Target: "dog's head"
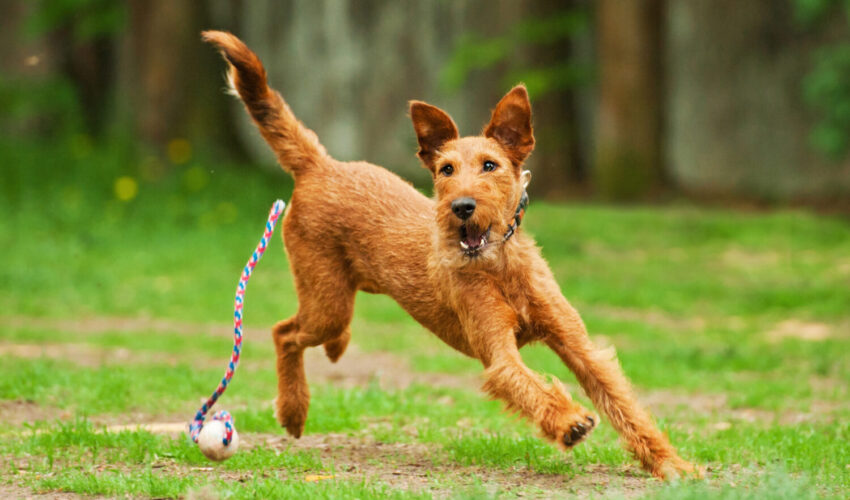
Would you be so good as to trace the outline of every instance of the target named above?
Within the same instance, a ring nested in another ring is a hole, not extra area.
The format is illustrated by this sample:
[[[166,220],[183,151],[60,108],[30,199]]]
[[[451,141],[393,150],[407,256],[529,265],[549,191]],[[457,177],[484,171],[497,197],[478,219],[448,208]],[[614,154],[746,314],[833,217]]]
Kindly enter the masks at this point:
[[[435,190],[439,246],[450,258],[453,254],[464,261],[493,258],[509,229],[521,199],[525,177],[522,172],[522,164],[534,148],[530,103],[525,87],[521,85],[515,87],[500,100],[481,136],[459,137],[457,127],[448,114],[438,108],[419,101],[411,101],[410,112],[420,148],[418,154],[423,164],[433,175]]]

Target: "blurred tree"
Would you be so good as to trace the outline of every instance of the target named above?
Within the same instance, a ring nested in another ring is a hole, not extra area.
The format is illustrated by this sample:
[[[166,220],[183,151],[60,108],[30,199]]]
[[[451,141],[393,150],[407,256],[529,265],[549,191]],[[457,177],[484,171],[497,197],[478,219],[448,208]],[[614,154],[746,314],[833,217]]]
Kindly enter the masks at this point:
[[[795,0],[688,0],[668,3],[668,29],[666,40],[667,149],[670,175],[678,188],[692,194],[819,203],[846,200],[850,187],[850,156],[838,163],[812,148],[811,134],[832,112],[841,115],[840,92],[827,91],[815,94],[820,107],[814,109],[805,99],[809,80],[812,76],[821,51],[850,40],[844,16],[828,16],[842,11],[830,8],[818,29],[801,27]],[[839,89],[850,73],[830,70],[824,83],[836,82],[823,88]]]
[[[793,0],[796,20],[807,30],[826,33],[826,38],[813,55],[814,65],[803,79],[805,100],[816,112],[819,118],[810,135],[810,140],[816,149],[836,159],[842,159],[850,149],[850,41],[847,34],[850,23],[850,0]],[[844,19],[839,28],[835,19]]]
[[[525,47],[521,44],[512,68],[506,78],[515,82],[525,82],[531,89],[533,97],[535,133],[537,140],[536,150],[531,163],[538,181],[530,186],[532,194],[554,199],[561,199],[572,193],[586,191],[589,186],[587,158],[591,153],[582,134],[589,119],[582,106],[591,83],[592,65],[589,52],[590,26],[589,13],[586,3],[580,0],[548,0],[529,3],[529,18],[517,25],[517,33],[527,40]]]
[[[106,0],[53,0],[48,2],[41,2],[31,12],[26,24],[28,35],[32,37],[45,37],[58,62],[61,72],[73,83],[81,103],[80,110],[88,130],[96,134],[102,132],[105,122],[114,75],[114,38],[120,31],[124,23],[125,11],[123,3]]]
[[[599,68],[598,77],[598,102],[594,180],[598,191],[604,197],[614,199],[631,199],[645,196],[660,187],[664,179],[662,147],[662,36],[664,4],[662,0],[600,0],[596,5],[597,52]]]
[[[221,60],[200,41],[200,31],[212,26],[211,11],[214,7],[220,15],[219,26],[229,27],[228,21],[237,17],[242,2],[139,0],[116,2],[109,0],[47,0],[31,2],[10,1],[0,24],[13,57],[3,65],[4,73],[0,79],[0,103],[7,103],[16,118],[2,120],[3,124],[21,122],[38,124],[37,128],[22,126],[36,132],[84,133],[100,136],[109,131],[111,138],[124,133],[133,145],[147,146],[166,154],[177,139],[181,152],[175,158],[185,162],[192,155],[193,144],[210,154],[240,152],[227,100],[222,97]]]
[[[502,87],[506,89],[523,81],[527,86],[533,102],[536,148],[528,165],[534,172],[535,177],[544,181],[531,182],[530,190],[537,195],[552,198],[563,198],[565,194],[587,188],[587,150],[581,134],[586,117],[582,115],[581,102],[583,96],[581,92],[590,83],[591,69],[588,54],[582,53],[583,43],[589,36],[589,21],[586,3],[578,0],[540,0],[526,3],[521,18],[500,34],[488,30],[481,34],[470,32],[460,37],[441,76],[442,86],[452,93],[474,82],[484,71],[498,68]]]
[[[127,2],[128,21],[121,44],[118,85],[116,93],[118,97],[118,120],[131,126],[132,130],[141,141],[163,151],[174,140],[189,141],[219,153],[232,151],[238,145],[228,110],[228,102],[221,93],[224,86],[222,78],[223,68],[218,56],[200,41],[200,31],[212,27],[210,2],[159,0],[131,0]]]
[[[640,198],[669,183],[690,192],[776,199],[815,199],[845,196],[850,189],[850,0],[601,0],[595,4],[585,0],[470,0],[466,2],[418,2],[282,0],[162,0],[115,2],[107,0],[7,0],[0,20],[0,43],[9,48],[0,62],[0,132],[91,142],[86,133],[127,132],[131,143],[151,145],[178,163],[198,152],[268,152],[237,102],[221,96],[223,65],[213,51],[199,42],[198,31],[212,27],[234,30],[264,58],[273,86],[282,90],[300,118],[317,131],[331,153],[342,159],[370,158],[426,185],[428,176],[414,160],[415,142],[405,111],[408,98],[426,99],[450,111],[465,133],[477,133],[497,99],[513,84],[525,81],[533,97],[538,148],[528,164],[537,173],[531,189],[538,195],[558,197],[588,183],[611,199]]]

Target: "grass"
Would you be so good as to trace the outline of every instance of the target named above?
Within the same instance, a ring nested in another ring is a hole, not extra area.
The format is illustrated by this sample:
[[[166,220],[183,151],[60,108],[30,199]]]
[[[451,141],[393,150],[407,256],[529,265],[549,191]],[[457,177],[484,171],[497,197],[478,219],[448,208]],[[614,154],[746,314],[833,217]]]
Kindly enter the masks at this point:
[[[612,428],[603,423],[586,444],[566,455],[537,438],[537,431],[476,391],[479,364],[456,353],[421,328],[387,297],[359,294],[352,331],[364,361],[379,352],[409,366],[414,384],[394,388],[377,379],[342,384],[326,379],[314,380],[305,444],[283,440],[270,408],[276,385],[271,343],[248,332],[243,363],[222,404],[231,410],[247,446],[225,464],[209,464],[186,438],[139,431],[113,431],[107,424],[187,419],[221,375],[229,348],[228,326],[235,282],[274,198],[288,199],[292,181],[279,173],[197,159],[175,166],[114,147],[94,149],[84,136],[48,144],[0,143],[4,180],[0,187],[0,297],[7,326],[0,333],[6,377],[0,378],[0,416],[11,403],[27,405],[31,417],[12,421],[0,431],[0,487],[109,496],[174,497],[194,493],[233,497],[387,498],[552,496],[560,493],[611,497],[644,495],[653,498],[785,498],[840,497],[850,486],[850,393],[850,257],[850,225],[845,219],[795,211],[746,213],[681,205],[636,208],[533,203],[523,227],[536,236],[566,295],[578,307],[597,342],[616,345],[622,366],[683,455],[711,468],[707,480],[662,484],[645,477],[622,449]],[[247,325],[263,329],[296,311],[296,300],[286,260],[277,238],[252,280],[245,308]],[[563,380],[587,404],[570,372],[547,349],[533,345],[522,352],[529,366]],[[106,326],[85,328],[91,318],[102,320]],[[113,318],[136,318],[132,329]],[[138,189],[128,197],[128,182]]]

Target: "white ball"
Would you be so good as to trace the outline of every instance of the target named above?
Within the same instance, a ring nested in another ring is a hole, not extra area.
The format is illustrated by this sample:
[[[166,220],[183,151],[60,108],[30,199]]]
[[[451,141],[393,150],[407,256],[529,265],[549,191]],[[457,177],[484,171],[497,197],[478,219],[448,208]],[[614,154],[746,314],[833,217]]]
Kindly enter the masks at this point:
[[[237,452],[239,442],[239,436],[234,427],[231,442],[226,446],[222,443],[226,432],[225,424],[221,421],[211,419],[204,423],[198,437],[198,445],[202,453],[209,459],[215,461],[222,461],[227,459]]]

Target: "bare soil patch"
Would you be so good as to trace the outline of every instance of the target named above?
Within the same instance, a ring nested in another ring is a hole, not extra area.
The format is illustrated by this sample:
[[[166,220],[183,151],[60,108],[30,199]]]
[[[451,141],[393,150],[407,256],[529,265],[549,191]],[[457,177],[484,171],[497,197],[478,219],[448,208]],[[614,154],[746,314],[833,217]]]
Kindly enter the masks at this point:
[[[699,332],[704,330],[707,326],[707,321],[701,317],[690,317],[686,318],[674,316],[658,310],[646,310],[607,306],[593,305],[593,311],[597,314],[604,315],[612,318],[643,323],[674,331],[690,331]],[[601,336],[598,335],[592,335],[594,341]],[[621,344],[623,339],[618,339]]]
[[[6,426],[19,426],[26,423],[32,423],[37,421],[52,420],[58,419],[63,420],[72,418],[73,414],[68,410],[39,405],[33,401],[15,400],[4,400],[0,402],[0,419]],[[4,498],[1,494],[0,498]]]
[[[367,386],[373,382],[385,389],[402,389],[416,383],[445,387],[475,389],[479,384],[478,377],[436,373],[422,373],[413,371],[404,358],[385,352],[365,352],[351,344],[343,357],[336,363],[331,363],[320,348],[308,349],[305,353],[305,367],[309,381],[313,383],[328,383],[347,388]],[[189,352],[184,355],[167,354],[156,351],[135,351],[123,348],[107,348],[85,344],[51,343],[32,344],[0,343],[0,355],[26,359],[44,358],[67,361],[81,366],[92,367],[120,364],[139,364],[152,363],[174,365],[182,362],[201,367],[225,367],[228,357],[214,358]],[[242,370],[250,369],[267,368],[275,362],[266,355],[260,360],[252,359],[247,363],[243,362]]]
[[[164,354],[157,352],[134,351],[123,348],[105,348],[81,344],[57,343],[24,344],[14,343],[0,343],[0,355],[26,359],[35,359],[44,358],[69,361],[81,366],[94,367],[118,364],[155,362],[175,365],[182,359],[177,356]],[[194,354],[191,359],[199,359]],[[208,360],[200,360],[204,362]]]
[[[470,487],[480,482],[492,493],[501,492],[521,492],[532,497],[551,498],[568,492],[586,497],[603,487],[621,491],[626,496],[636,496],[645,489],[647,477],[637,469],[616,470],[603,466],[590,467],[573,476],[558,474],[543,474],[521,466],[508,470],[485,466],[465,466],[456,464],[441,457],[439,451],[420,443],[383,443],[374,441],[370,436],[355,438],[331,435],[303,437],[290,445],[291,441],[284,437],[277,446],[285,450],[290,446],[294,449],[320,449],[324,462],[333,461],[336,467],[335,478],[360,480],[365,477],[383,482],[394,488],[409,490],[426,490],[438,497],[448,498],[458,494],[455,488],[446,488],[445,483]],[[571,460],[566,453],[563,460]]]
[[[64,500],[70,500],[85,499],[94,500],[108,498],[101,496],[82,495],[73,493],[61,492],[34,493],[31,489],[20,487],[13,485],[0,485],[0,498],[9,499],[13,499]]]
[[[131,332],[149,332],[191,334],[205,334],[226,337],[232,333],[232,325],[217,323],[198,323],[150,318],[94,317],[68,319],[56,318],[44,318],[21,316],[9,316],[3,318],[5,323],[14,328],[27,328],[54,329],[66,332],[82,334],[101,333],[114,331]],[[267,338],[269,334],[269,329],[260,328],[244,327],[243,333],[260,338]]]
[[[364,352],[352,343],[338,363],[331,363],[325,356],[321,347],[305,350],[305,366],[310,382],[328,382],[347,387],[365,386],[376,381],[384,389],[404,389],[413,383],[419,383],[442,387],[463,388],[478,388],[480,380],[473,376],[433,373],[421,373],[413,371],[405,358],[384,352]],[[195,352],[184,356],[157,352],[133,351],[121,348],[110,349],[78,343],[68,344],[53,343],[45,344],[8,344],[0,344],[0,354],[31,359],[42,357],[67,360],[86,366],[99,366],[109,363],[144,363],[153,362],[175,364],[181,361],[204,366],[225,366],[227,359],[226,355],[220,358],[200,357]],[[24,327],[54,329],[82,335],[114,331],[133,332],[155,332],[188,335],[204,334],[228,339],[232,328],[228,325],[193,323],[156,319],[100,317],[73,319],[54,319],[19,317],[10,317],[5,320],[13,327]],[[262,339],[268,338],[268,330],[259,328],[245,328],[245,336]],[[251,367],[261,366],[266,367],[274,362],[273,357],[261,360],[251,359]]]
[[[773,342],[779,342],[787,338],[797,339],[812,342],[817,342],[827,340],[833,336],[833,330],[831,326],[825,323],[789,319],[779,323],[771,330],[764,334],[767,340]]]
[[[319,348],[308,349],[305,353],[305,370],[309,381],[329,382],[346,387],[365,386],[376,381],[383,389],[403,389],[415,383],[441,387],[476,389],[480,386],[480,380],[475,376],[438,373],[426,373],[414,371],[407,360],[400,356],[385,352],[364,352],[355,345],[350,345],[344,355],[336,363],[332,363],[324,356],[324,351]]]
[[[321,348],[307,349],[304,363],[310,383],[328,383],[346,388],[363,387],[376,383],[384,389],[403,389],[415,383],[433,386],[477,390],[481,382],[479,376],[452,374],[415,372],[404,357],[385,352],[364,352],[352,343],[338,363],[330,363]],[[737,422],[777,422],[784,425],[828,419],[830,414],[845,407],[826,401],[814,402],[808,412],[790,410],[781,412],[747,408],[731,408],[724,394],[689,394],[666,391],[655,391],[642,395],[641,400],[658,415],[669,415],[687,411],[718,416],[717,428],[726,428]],[[106,348],[79,343],[67,344],[0,344],[0,354],[24,358],[46,357],[71,361],[84,366],[99,366],[112,363],[169,363],[187,362],[200,366],[217,367],[226,365],[226,355],[220,358],[200,357],[195,353],[165,355],[155,351],[148,352],[117,348]],[[155,331],[187,335],[206,334],[219,337],[229,335],[230,326],[138,318],[87,318],[70,320],[14,317],[10,321],[13,326],[29,326],[58,329],[85,334],[95,332],[118,331]],[[15,423],[67,417],[66,412],[49,408],[43,409],[32,403],[14,401],[0,403],[0,416],[8,415],[5,420]],[[604,313],[630,320],[638,320],[660,325],[698,330],[704,327],[704,321],[698,318],[682,320],[658,312],[615,309],[605,309]],[[814,340],[826,338],[830,333],[829,325],[788,320],[779,324],[769,336],[774,339],[789,336]],[[152,420],[152,416],[137,415],[132,419],[108,419],[102,423],[135,425],[140,421],[159,425],[164,419]],[[264,352],[261,359],[252,359],[243,365],[242,370],[268,367],[275,361]],[[257,329],[249,335],[265,338],[266,330]],[[161,416],[178,423],[183,416]],[[595,340],[604,344],[605,338]]]
[[[732,268],[750,270],[754,268],[760,269],[765,268],[774,267],[782,262],[783,257],[780,253],[775,251],[763,252],[756,252],[751,250],[734,247],[730,247],[721,256],[722,262],[726,265]]]
[[[284,453],[300,450],[317,451],[325,464],[334,464],[333,477],[337,479],[377,480],[396,488],[427,491],[438,497],[450,498],[459,493],[454,485],[484,485],[492,494],[498,491],[518,493],[532,497],[548,498],[570,495],[589,497],[600,492],[631,498],[646,493],[653,483],[636,465],[615,468],[604,466],[584,466],[574,475],[540,473],[523,466],[505,469],[488,466],[463,466],[452,462],[440,447],[421,443],[386,443],[375,440],[371,431],[355,434],[306,435],[298,441],[282,434],[246,434],[241,436],[243,447],[266,446]],[[329,383],[344,387],[357,387],[377,383],[383,388],[398,389],[417,383],[440,387],[477,389],[481,381],[475,376],[415,372],[405,358],[386,352],[365,352],[352,345],[336,365],[327,360],[322,349],[309,349],[306,354],[307,377],[313,383]],[[744,421],[789,424],[820,419],[835,408],[827,403],[814,403],[810,412],[771,412],[766,410],[731,408],[724,394],[688,394],[654,390],[640,398],[658,415],[675,415],[684,411],[715,415],[718,420],[712,427],[718,431]],[[91,346],[81,336],[80,343],[62,344],[0,344],[0,354],[25,358],[45,357],[73,361],[85,366],[100,366],[111,363],[169,363],[188,362],[223,367],[227,359],[198,358],[197,354],[168,354]],[[227,338],[231,326],[145,319],[91,318],[76,320],[50,320],[12,317],[11,325],[59,329],[84,335],[96,332],[119,331],[159,332],[189,335],[204,334]],[[177,436],[185,433],[188,415],[123,415],[119,417],[93,418],[94,422],[110,424],[107,429],[114,431],[142,428],[152,432]],[[0,401],[0,419],[14,425],[32,421],[71,418],[67,411],[23,401]],[[608,311],[614,316],[694,331],[706,328],[703,319],[684,320],[659,313],[624,310]],[[214,467],[187,467],[166,460],[154,469],[164,474],[201,474],[238,481],[252,478],[252,472],[233,472]],[[79,495],[59,493],[38,496],[15,486],[0,486],[0,497],[75,498]],[[246,334],[261,339],[268,339],[266,329],[252,329]],[[251,360],[252,366],[267,366],[275,361],[265,352],[265,360]],[[291,476],[303,481],[325,480],[323,476]],[[194,493],[204,498],[206,492],[200,491]]]
[[[448,461],[439,449],[420,443],[385,443],[377,441],[368,434],[353,436],[345,434],[306,435],[297,440],[284,435],[253,434],[245,437],[245,442],[248,447],[263,445],[283,453],[304,450],[318,451],[324,464],[333,464],[334,470],[326,475],[314,473],[288,477],[294,480],[310,481],[331,479],[380,481],[394,488],[416,491],[427,491],[438,498],[450,498],[458,495],[457,487],[472,486],[481,484],[492,493],[499,491],[519,493],[530,498],[551,498],[569,494],[585,499],[603,488],[609,493],[617,493],[626,498],[638,497],[650,483],[649,477],[635,466],[616,468],[601,466],[585,467],[575,475],[545,474],[520,466],[508,470],[487,466],[464,466]],[[564,454],[564,460],[570,460],[569,454]]]
[[[829,401],[812,401],[808,411],[789,409],[774,411],[757,408],[732,408],[729,404],[726,394],[698,394],[678,393],[670,391],[657,390],[642,394],[640,399],[655,415],[675,415],[685,411],[690,414],[710,415],[716,417],[716,422],[710,426],[716,430],[725,430],[739,423],[750,423],[777,424],[785,426],[813,422],[830,422],[835,419],[834,415],[848,408],[848,404]]]
[[[308,434],[297,440],[282,434],[248,434],[240,437],[242,450],[263,445],[282,454],[303,451],[317,452],[323,463],[333,468],[329,471],[292,472],[285,470],[264,472],[266,477],[278,476],[288,480],[309,482],[328,480],[379,481],[393,488],[415,491],[426,491],[438,498],[452,498],[459,494],[458,488],[483,486],[490,494],[510,492],[531,498],[553,498],[568,494],[580,498],[588,498],[602,490],[627,498],[637,497],[653,484],[652,480],[635,465],[621,467],[587,466],[581,468],[574,474],[553,474],[541,473],[520,465],[510,469],[503,469],[490,466],[460,465],[448,459],[438,446],[415,443],[383,443],[365,432],[354,435],[333,433],[327,434]],[[179,464],[167,457],[151,466],[156,474],[179,475],[202,475],[211,480],[249,481],[256,476],[252,471],[232,471],[220,468],[211,463],[207,466],[190,466]],[[15,486],[0,487],[0,498],[48,498],[77,499],[78,495],[62,493],[33,494],[29,490]],[[166,424],[145,424],[148,430],[179,436],[182,424]],[[102,464],[97,471],[132,471],[140,467],[124,464]],[[219,498],[215,491],[207,488],[187,493],[189,498]],[[135,426],[116,427],[112,430],[128,429]],[[562,459],[569,462],[570,456],[567,452]]]

